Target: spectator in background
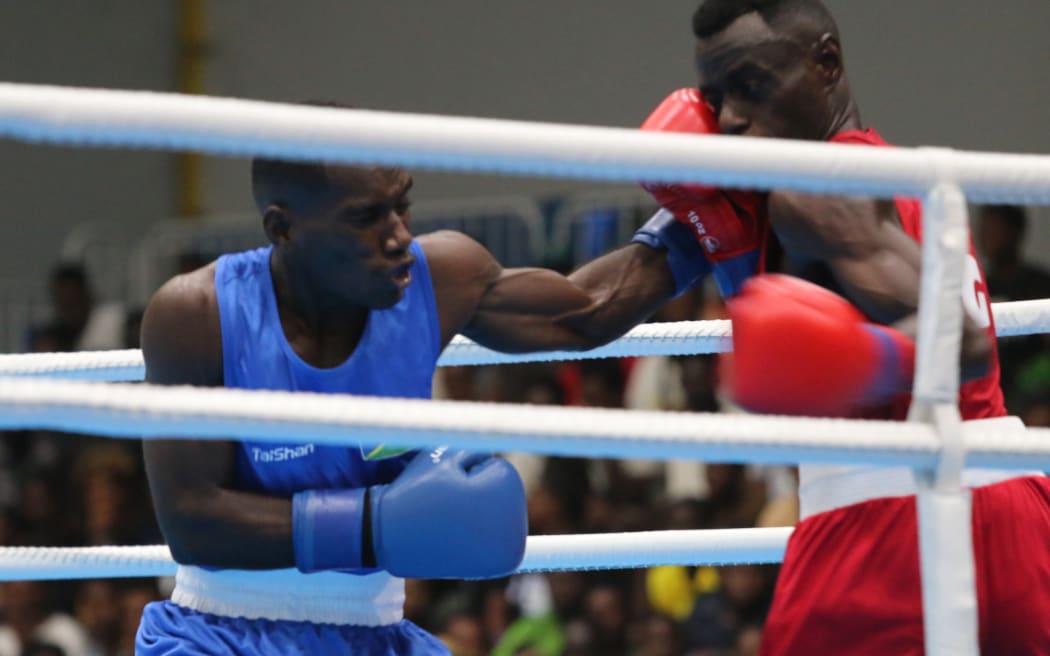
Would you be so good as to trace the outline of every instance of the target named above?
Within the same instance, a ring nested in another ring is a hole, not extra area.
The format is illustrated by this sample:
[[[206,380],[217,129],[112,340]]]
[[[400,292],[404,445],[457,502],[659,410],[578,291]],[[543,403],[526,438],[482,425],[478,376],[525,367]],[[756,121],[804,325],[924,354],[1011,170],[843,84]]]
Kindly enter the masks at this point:
[[[670,619],[659,615],[652,615],[644,620],[642,637],[638,656],[679,656],[684,653],[685,645],[682,633],[681,627]]]
[[[18,492],[18,502],[14,510],[14,540],[19,546],[34,545],[66,546],[72,543],[71,516],[65,512],[63,478],[56,471],[47,469],[37,469],[26,472],[20,478],[20,484]]]
[[[74,350],[81,351],[119,349],[124,345],[125,312],[119,303],[97,304],[84,267],[78,264],[63,263],[53,269],[49,278],[49,290],[53,319],[53,326],[61,336],[60,351]]]
[[[86,633],[89,640],[88,655],[93,656],[106,656],[117,652],[121,626],[121,613],[120,594],[115,580],[91,580],[82,582],[78,587],[74,599],[74,616]]]
[[[129,349],[140,349],[140,339],[141,325],[143,314],[142,309],[128,311],[125,316],[122,348]]]
[[[72,349],[72,342],[64,325],[56,321],[36,326],[30,328],[27,348],[30,353],[46,353],[68,351]]]
[[[461,401],[474,400],[478,395],[478,387],[476,382],[478,367],[470,366],[451,366],[438,369],[434,379],[434,399]]]
[[[34,641],[23,647],[20,656],[65,656],[65,651],[56,645]]]
[[[87,545],[125,545],[158,542],[160,537],[148,505],[149,498],[135,448],[131,445],[110,441],[92,443],[81,450],[74,467],[73,476],[76,498],[81,507],[79,514],[81,533],[77,543]]]
[[[737,464],[714,464],[707,467],[708,484],[711,494],[709,501],[711,512],[708,521],[708,528],[745,528],[755,526],[757,518],[767,503],[769,486],[766,480],[750,475],[748,466]]]
[[[530,532],[534,534],[565,534],[578,533],[584,530],[588,505],[594,494],[589,473],[589,462],[582,458],[549,457],[544,462],[538,485],[529,498],[529,512]]]
[[[485,656],[488,652],[484,629],[480,621],[476,616],[466,613],[458,613],[446,620],[444,629],[438,634],[439,639],[447,646],[453,656]]]
[[[421,579],[405,579],[405,594],[404,617],[429,632],[437,632],[432,619],[433,615],[432,610],[435,594],[433,588],[435,582]]]
[[[583,600],[587,589],[586,574],[576,571],[550,573],[542,576],[545,586],[546,602],[530,609],[523,608],[523,615],[508,628],[492,651],[492,656],[516,656],[525,653],[541,656],[561,656],[569,652],[566,648],[570,638],[575,642],[585,641],[589,635],[582,619]],[[524,577],[515,577],[515,581],[521,581]]]
[[[1019,373],[1016,383],[1016,412],[1028,427],[1050,427],[1050,345],[1046,335],[1039,335],[1043,340],[1043,347],[1036,356],[1026,362]]]
[[[478,370],[478,375],[472,375],[471,381],[476,380],[490,389],[486,392],[478,389],[473,397],[482,400],[499,401],[537,405],[564,405],[565,394],[559,379],[560,365],[553,363],[531,363],[477,368],[479,367],[445,368],[454,370],[461,369]],[[545,466],[545,457],[536,454],[517,452],[502,454],[517,470],[522,479],[526,492],[530,497],[537,491]],[[456,379],[458,373],[454,372],[450,380]]]
[[[697,596],[690,615],[683,624],[688,647],[700,653],[725,653],[738,647],[760,642],[761,627],[769,610],[773,593],[773,568],[767,566],[749,565],[718,567],[717,589]],[[754,635],[757,626],[759,635]]]
[[[506,593],[506,589],[510,579],[493,583],[486,586],[481,599],[481,610],[480,617],[485,633],[487,643],[490,647],[496,644],[517,617],[517,611],[511,604]]]
[[[0,611],[4,620],[0,628],[0,656],[20,656],[23,652],[32,649],[34,653],[60,653],[66,656],[88,656],[89,641],[86,633],[70,615],[54,610],[54,605],[48,597],[49,588],[47,584],[37,581],[10,581],[0,584]],[[58,648],[60,652],[43,652],[44,647]]]
[[[981,208],[978,214],[977,237],[977,249],[982,259],[986,279],[992,299],[996,301],[1011,301],[1046,298],[1050,292],[1050,273],[1024,260],[1022,253],[1027,227],[1027,218],[1025,208],[1012,205],[989,205]]]
[[[1027,216],[1023,207],[1008,205],[983,206],[977,214],[976,247],[981,257],[991,300],[995,302],[1041,299],[1050,296],[1050,273],[1024,260],[1022,253],[1027,226]],[[1021,389],[1025,368],[1050,352],[1050,347],[1044,334],[998,339],[1002,386],[1008,410],[1015,414],[1025,414],[1032,403],[1038,401],[1038,392],[1033,399],[1031,390]]]
[[[135,641],[139,623],[144,607],[151,602],[162,600],[165,596],[159,592],[156,579],[130,579],[122,587],[122,592],[120,598],[120,628],[115,656],[135,656]]]
[[[623,588],[611,582],[600,582],[590,588],[584,597],[584,618],[588,632],[585,644],[594,654],[628,654],[630,650],[627,630],[629,617]]]

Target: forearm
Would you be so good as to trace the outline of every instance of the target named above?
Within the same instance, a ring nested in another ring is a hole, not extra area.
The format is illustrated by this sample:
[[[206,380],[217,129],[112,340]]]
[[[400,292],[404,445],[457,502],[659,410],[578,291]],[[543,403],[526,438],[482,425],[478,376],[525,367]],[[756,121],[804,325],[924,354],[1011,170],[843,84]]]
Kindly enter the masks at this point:
[[[462,333],[491,348],[506,352],[554,350],[587,350],[613,340],[647,318],[672,296],[674,287],[663,253],[643,245],[632,244],[597,259],[567,277],[552,271],[541,269],[508,269],[491,288]]]
[[[291,530],[291,502],[289,498],[234,489],[237,444],[233,441],[149,440],[144,443],[143,454],[158,522],[176,561],[185,564],[244,569],[288,568],[294,564]]]
[[[520,268],[504,270],[498,279],[488,289],[470,320],[459,332],[491,349],[509,353],[557,350],[583,350],[596,346],[588,338],[586,333],[563,321],[566,317],[585,316],[593,303],[586,291],[578,287],[561,274],[547,269]]]
[[[665,253],[641,244],[633,243],[586,264],[570,275],[568,280],[587,293],[592,302],[586,312],[564,317],[561,323],[587,336],[591,343],[602,344],[615,339],[649,318],[665,303],[673,297],[675,284]]]
[[[232,490],[217,490],[210,494],[203,494],[185,499],[181,505],[160,516],[162,529],[175,560],[182,564],[235,569],[273,569],[295,567],[295,559],[292,537],[291,499]]]

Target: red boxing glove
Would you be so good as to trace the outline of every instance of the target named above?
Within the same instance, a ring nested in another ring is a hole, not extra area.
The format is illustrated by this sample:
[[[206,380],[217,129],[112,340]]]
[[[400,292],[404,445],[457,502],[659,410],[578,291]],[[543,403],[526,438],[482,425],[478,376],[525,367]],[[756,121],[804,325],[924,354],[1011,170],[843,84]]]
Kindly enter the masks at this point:
[[[696,184],[641,183],[643,187],[680,222],[690,227],[709,261],[716,266],[714,271],[723,295],[729,297],[738,292],[743,280],[755,273],[765,224],[765,204],[763,195],[746,191],[723,191],[715,187]],[[719,134],[718,120],[696,89],[679,89],[667,97],[642,125],[642,130],[704,134]]]
[[[785,275],[764,275],[751,279],[728,305],[733,331],[734,352],[727,360],[728,386],[735,401],[749,410],[770,414],[842,417],[859,408],[881,404],[910,389],[914,368],[915,347],[911,339],[894,329],[871,323],[845,299],[817,285]]]

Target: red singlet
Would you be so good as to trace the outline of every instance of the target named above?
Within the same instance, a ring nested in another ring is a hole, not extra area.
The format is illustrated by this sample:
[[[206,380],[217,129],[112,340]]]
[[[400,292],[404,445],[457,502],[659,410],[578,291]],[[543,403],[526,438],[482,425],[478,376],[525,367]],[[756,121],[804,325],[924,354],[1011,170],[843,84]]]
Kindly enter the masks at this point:
[[[915,497],[879,481],[896,475],[893,469],[861,471],[842,471],[820,481],[823,492],[833,492],[826,508],[801,520],[789,542],[763,637],[762,656],[885,656],[921,656],[924,651]],[[1050,478],[1007,472],[1001,482],[973,487],[972,523],[979,617],[979,639],[982,655],[1011,656],[1050,654],[1050,497]],[[998,357],[994,357],[989,375],[960,387],[960,412],[966,420],[1000,417],[1006,414],[999,383]],[[994,327],[986,283],[971,246],[963,301],[970,316],[994,338]],[[913,199],[895,200],[903,229],[917,241],[921,241],[921,205]],[[873,130],[841,132],[833,142],[888,146]],[[873,482],[878,493],[843,503],[853,489]],[[903,399],[878,417],[904,419],[909,399]],[[1016,421],[1012,419],[992,419],[992,423]]]
[[[1000,385],[1000,372],[994,322],[991,309],[990,297],[984,275],[971,242],[966,264],[963,293],[964,307],[972,319],[985,329],[993,346],[989,373],[984,377],[960,386],[960,409],[963,419],[979,419],[1007,415]],[[903,230],[917,242],[922,243],[921,202],[910,198],[896,198],[895,203]],[[836,143],[891,147],[875,130],[870,128],[863,131],[856,130],[841,132],[830,140]],[[867,418],[905,419],[911,398],[904,397],[893,405],[890,415]]]

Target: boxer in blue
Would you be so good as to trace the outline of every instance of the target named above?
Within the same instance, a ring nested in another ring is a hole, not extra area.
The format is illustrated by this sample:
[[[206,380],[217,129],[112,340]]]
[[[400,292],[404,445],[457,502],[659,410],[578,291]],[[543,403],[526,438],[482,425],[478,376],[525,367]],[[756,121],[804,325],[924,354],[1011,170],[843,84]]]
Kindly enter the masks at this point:
[[[215,263],[171,280],[154,295],[143,318],[142,343],[149,383],[429,398],[437,358],[457,332],[502,351],[587,348],[614,338],[652,312],[675,291],[676,263],[660,244],[668,227],[610,258],[598,260],[569,278],[545,269],[503,269],[483,247],[462,233],[440,232],[413,239],[409,231],[409,177],[403,170],[255,160],[252,169],[253,192],[270,246],[219,258]],[[151,440],[143,449],[158,520],[179,567],[172,599],[146,607],[136,642],[138,654],[447,654],[438,641],[402,618],[403,578],[482,578],[508,575],[521,563],[527,531],[525,500],[520,478],[506,462],[492,457],[439,449],[420,453],[387,453],[361,434],[359,448],[233,441]],[[643,275],[627,274],[636,258],[668,260],[670,266],[642,266]]]

